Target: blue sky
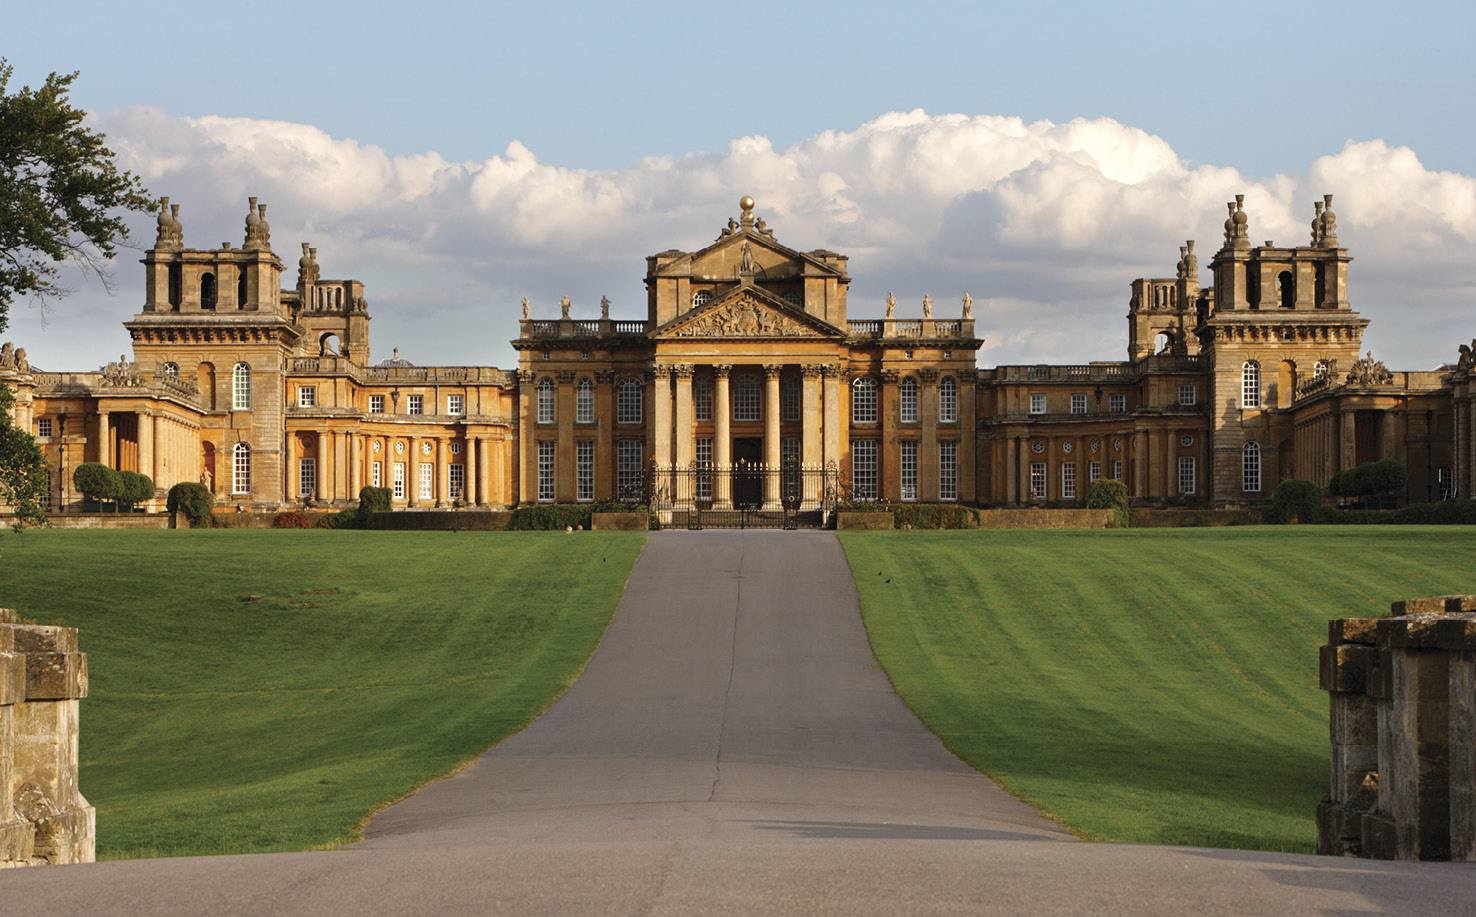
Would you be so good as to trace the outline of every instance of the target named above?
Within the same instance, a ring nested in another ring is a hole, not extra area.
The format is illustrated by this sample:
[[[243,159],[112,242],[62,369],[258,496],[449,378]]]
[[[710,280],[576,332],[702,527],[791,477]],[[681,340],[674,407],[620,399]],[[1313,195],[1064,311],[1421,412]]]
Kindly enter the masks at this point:
[[[187,245],[205,247],[238,235],[247,192],[270,201],[276,249],[290,261],[299,241],[318,241],[326,277],[354,274],[369,283],[377,352],[403,343],[423,361],[510,364],[511,309],[522,297],[594,303],[607,292],[623,314],[639,314],[644,254],[705,244],[746,192],[768,207],[781,240],[798,248],[830,247],[851,253],[853,316],[862,317],[895,286],[900,300],[958,298],[966,287],[983,305],[984,363],[1120,358],[1126,285],[1135,275],[1170,272],[1182,237],[1197,237],[1204,256],[1218,247],[1219,201],[1240,186],[1282,236],[1300,243],[1313,199],[1337,190],[1345,242],[1360,259],[1353,276],[1355,305],[1374,321],[1369,338],[1415,369],[1448,358],[1425,333],[1443,328],[1445,350],[1453,319],[1470,313],[1476,228],[1470,209],[1475,12],[1458,4],[1136,4],[1127,12],[1102,4],[650,4],[256,3],[221,8],[145,2],[10,10],[0,52],[15,68],[15,83],[40,83],[49,71],[81,70],[72,101],[90,110],[153,192],[182,201]],[[85,354],[82,366],[112,358],[126,338],[93,330],[91,318],[121,320],[137,309],[142,271],[130,262],[118,265],[119,297],[110,300],[84,285],[41,326],[39,312],[17,304],[9,333],[41,364],[61,368],[65,346]],[[471,333],[449,346],[421,333],[426,313],[456,317]],[[1024,133],[1040,141],[1006,170],[984,166]],[[364,195],[323,193],[325,155],[333,160],[330,178],[364,189]],[[1045,129],[1079,120],[1098,126],[1087,141]],[[945,115],[1019,120],[960,127]],[[1069,320],[1078,334],[1042,333],[1042,310],[1054,327]],[[889,195],[869,192],[891,179],[915,184]],[[1144,171],[1133,163],[1167,159],[1178,166]]]

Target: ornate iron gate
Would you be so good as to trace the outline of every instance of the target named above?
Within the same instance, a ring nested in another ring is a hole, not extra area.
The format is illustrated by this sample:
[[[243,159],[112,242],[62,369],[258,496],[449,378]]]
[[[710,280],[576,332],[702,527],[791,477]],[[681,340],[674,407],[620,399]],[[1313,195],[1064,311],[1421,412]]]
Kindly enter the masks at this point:
[[[822,528],[828,523],[838,496],[838,473],[833,462],[825,469],[788,464],[776,467],[741,460],[726,469],[703,466],[665,468],[651,467],[647,479],[647,500],[657,511],[671,511],[671,526],[691,528]]]

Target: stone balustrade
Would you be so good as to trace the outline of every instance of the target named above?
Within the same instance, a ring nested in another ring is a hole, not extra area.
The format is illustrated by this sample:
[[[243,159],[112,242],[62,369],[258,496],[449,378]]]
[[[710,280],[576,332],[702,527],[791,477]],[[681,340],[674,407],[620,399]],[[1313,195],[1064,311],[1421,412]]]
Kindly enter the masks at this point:
[[[1476,596],[1460,595],[1393,602],[1390,617],[1331,620],[1328,643],[1320,649],[1320,685],[1330,694],[1331,790],[1317,808],[1318,853],[1383,859],[1476,861]]]
[[[12,610],[0,609],[0,867],[93,862],[95,851],[95,812],[78,789],[78,701],[88,693],[87,656],[79,651],[76,628],[20,624]]]

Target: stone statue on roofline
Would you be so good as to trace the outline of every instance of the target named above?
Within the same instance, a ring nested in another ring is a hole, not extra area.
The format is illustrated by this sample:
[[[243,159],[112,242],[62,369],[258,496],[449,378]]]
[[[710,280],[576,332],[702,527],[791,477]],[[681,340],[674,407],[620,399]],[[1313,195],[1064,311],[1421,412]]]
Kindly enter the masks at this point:
[[[897,301],[893,293],[889,291],[886,303],[885,319],[891,319],[894,317],[894,313]]]
[[[524,297],[522,300],[522,316],[524,320],[528,320],[530,317],[530,303],[528,297]]]
[[[571,303],[568,297],[566,295],[560,300],[561,314],[562,319],[567,320],[570,318],[570,313]]]
[[[972,319],[973,298],[965,291],[963,299],[962,319]]]
[[[925,319],[932,319],[932,301],[930,295],[925,294],[923,301],[923,313]]]

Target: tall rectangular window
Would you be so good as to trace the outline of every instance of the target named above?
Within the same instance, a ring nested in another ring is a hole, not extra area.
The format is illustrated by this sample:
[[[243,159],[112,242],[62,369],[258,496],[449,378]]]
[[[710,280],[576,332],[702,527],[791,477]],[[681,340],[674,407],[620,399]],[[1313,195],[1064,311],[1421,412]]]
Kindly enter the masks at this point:
[[[452,394],[447,396],[447,413],[454,416],[459,416],[465,413],[465,399],[463,394]]]
[[[298,406],[301,408],[311,408],[316,406],[316,385],[301,385],[298,390],[299,401]]]
[[[1259,492],[1261,488],[1261,457],[1259,444],[1253,441],[1245,443],[1242,451],[1243,469],[1243,490],[1247,492]]]
[[[418,493],[419,499],[427,501],[434,498],[434,465],[430,463],[419,463]]]
[[[696,421],[711,421],[713,417],[713,381],[712,377],[704,375],[694,377],[693,384],[694,414]]]
[[[1087,396],[1083,393],[1073,393],[1071,396],[1071,414],[1083,414],[1087,413]]]
[[[782,437],[781,442],[781,465],[790,466],[799,464],[801,460],[801,440],[797,437]]]
[[[47,438],[52,436],[53,422],[52,418],[39,418],[37,421],[37,436],[41,438]]]
[[[712,438],[695,438],[694,443],[694,462],[697,473],[694,497],[699,500],[712,500],[712,482],[713,442]]]
[[[1030,397],[1030,414],[1045,414],[1047,410],[1046,394],[1032,394]]]
[[[876,423],[878,419],[877,396],[877,384],[875,380],[869,377],[861,377],[852,382],[852,422],[858,424],[865,424]]]
[[[299,463],[299,496],[307,497],[314,495],[316,484],[316,463],[314,458],[300,458]]]
[[[249,365],[243,362],[236,365],[233,371],[233,410],[251,410],[251,373]]]
[[[581,377],[576,385],[576,423],[593,423],[595,418],[595,400],[594,383],[587,377]]]
[[[1123,413],[1127,411],[1126,394],[1109,394],[1109,411],[1113,413]]]
[[[1113,472],[1112,476],[1114,480],[1122,481],[1122,462],[1116,459],[1113,463]]]
[[[801,391],[800,378],[793,376],[784,376],[781,381],[781,422],[798,422],[801,418]]]
[[[731,382],[732,418],[733,422],[747,422],[761,420],[760,393],[759,377],[751,374],[734,375]]]
[[[939,396],[939,423],[955,423],[958,419],[958,385],[952,376],[946,376],[940,381],[938,390]]]
[[[537,502],[553,502],[555,498],[555,458],[556,442],[541,439],[537,444]]]
[[[371,473],[372,486],[378,488],[383,486],[383,471],[382,462],[374,461],[372,464],[372,475]]]
[[[1031,498],[1037,500],[1043,500],[1047,498],[1046,481],[1046,464],[1042,462],[1032,462],[1030,466],[1030,480]]]
[[[1180,493],[1186,495],[1193,495],[1196,491],[1196,459],[1192,456],[1180,456],[1178,462],[1178,484]]]
[[[407,396],[407,413],[413,415],[423,414],[423,395],[417,394],[412,394]]]
[[[919,398],[917,382],[914,378],[908,377],[903,379],[898,388],[900,405],[899,410],[901,423],[917,423],[919,418]]]
[[[595,452],[595,445],[593,441],[581,440],[576,443],[576,499],[580,502],[588,502],[594,500]]]
[[[916,501],[918,497],[918,440],[902,440],[900,444],[900,467],[901,491],[900,496],[903,501]]]
[[[617,386],[617,423],[642,423],[642,415],[643,387],[640,380],[632,377],[621,379]]]
[[[369,413],[374,414],[381,414],[385,413],[385,396],[381,394],[379,395],[369,395]]]
[[[1189,384],[1179,385],[1179,404],[1182,406],[1194,406],[1197,402],[1197,390],[1195,385]]]
[[[448,477],[449,495],[452,500],[465,499],[465,466],[461,464],[450,464],[448,468]]]
[[[953,440],[941,440],[939,444],[940,453],[939,468],[939,500],[951,502],[958,499],[957,449],[958,443]]]
[[[853,440],[851,444],[852,450],[853,497],[859,501],[874,501],[878,498],[877,487],[878,470],[877,461],[877,440]]]
[[[637,440],[620,440],[617,445],[617,499],[623,502],[641,502],[644,497],[643,441]]]
[[[1076,462],[1066,462],[1061,464],[1061,499],[1066,500],[1075,499],[1076,471]]]
[[[1101,478],[1101,462],[1097,461],[1093,461],[1089,463],[1089,484],[1095,482]]]
[[[406,496],[406,471],[405,464],[400,462],[395,462],[392,469],[393,475],[393,498],[397,500],[403,500]]]

